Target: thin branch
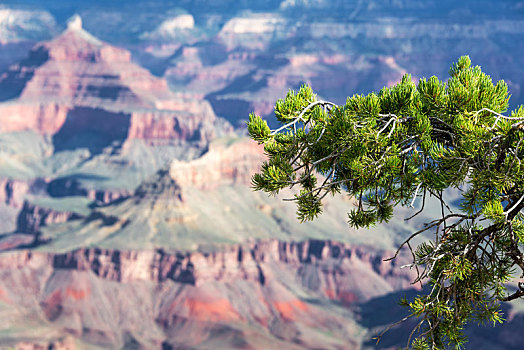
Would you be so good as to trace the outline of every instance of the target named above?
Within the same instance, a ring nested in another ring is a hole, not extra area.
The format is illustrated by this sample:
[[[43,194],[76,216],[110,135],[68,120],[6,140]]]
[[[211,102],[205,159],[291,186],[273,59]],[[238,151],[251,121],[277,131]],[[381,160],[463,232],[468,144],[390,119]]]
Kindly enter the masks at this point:
[[[380,334],[373,338],[377,339],[376,344],[377,346],[384,334],[394,327],[406,321],[410,318],[414,316],[414,314],[411,314],[394,323],[389,325],[388,327],[383,330]]]
[[[309,146],[313,145],[319,142],[322,137],[323,136],[326,129],[324,126],[323,128],[320,135],[319,136],[316,141],[310,144],[308,143]]]
[[[302,118],[305,113],[309,110],[315,106],[320,105],[329,105],[334,107],[337,106],[337,105],[329,101],[320,100],[322,101],[316,101],[311,103],[303,109],[299,115],[291,122],[271,132],[272,136],[285,129],[289,127],[290,126],[294,125],[300,121],[304,122],[306,125],[309,121],[309,119],[305,120]]]
[[[466,219],[473,218],[474,216],[473,215],[469,215],[454,213],[446,215],[446,216],[439,219],[436,219],[427,224],[426,224],[425,228],[422,229],[416,232],[411,235],[400,245],[396,251],[396,252],[393,257],[384,259],[383,261],[389,261],[395,259],[398,255],[403,246],[410,242],[413,238],[422,233],[428,230],[433,227],[438,226],[450,218],[454,217],[458,217]],[[434,250],[436,251],[438,247]]]
[[[414,334],[417,330],[419,330],[423,323],[425,319],[422,319],[417,325],[417,326],[413,328],[412,332],[411,332],[407,342],[407,346],[409,349],[409,345],[411,342],[411,340]],[[431,330],[431,327],[430,328]]]
[[[421,209],[411,216],[403,220],[408,221],[418,215],[423,212],[425,205],[426,193],[426,189],[424,189],[423,200]]]
[[[435,193],[429,189],[428,190],[430,193],[432,195],[439,199],[443,205],[447,208],[450,213],[454,213],[453,212],[447,203],[442,199],[441,198],[441,194],[440,196]]]
[[[411,208],[415,208],[414,207],[413,205],[415,201],[418,194],[419,188],[421,187],[422,183],[423,182],[419,183],[416,189],[415,193],[411,202],[410,205]]]
[[[503,212],[504,215],[507,221],[508,217],[509,213],[510,213],[521,203],[524,198],[524,193],[517,202],[509,209]]]
[[[376,136],[378,137],[388,126],[392,121],[393,123],[392,131],[394,129],[396,120],[397,118],[398,117],[394,116],[384,125],[380,131],[379,130]],[[391,131],[390,134],[389,133],[388,138],[391,134]]]
[[[511,301],[519,298],[524,296],[524,283],[520,282],[518,282],[518,290],[514,293],[504,298],[498,300],[503,301]]]
[[[415,270],[416,268],[418,282],[420,283],[420,287],[423,288],[423,285],[420,276],[421,276],[420,273],[418,266],[416,263],[416,257],[410,243],[408,241],[407,245],[412,255],[413,261],[414,266],[415,264]],[[412,284],[416,284],[417,283],[416,279]]]
[[[524,117],[513,117],[505,116],[488,108],[483,108],[474,113],[475,118],[477,116],[482,112],[485,111],[487,111],[497,116],[494,123],[488,130],[493,130],[500,119],[513,120],[524,120]]]

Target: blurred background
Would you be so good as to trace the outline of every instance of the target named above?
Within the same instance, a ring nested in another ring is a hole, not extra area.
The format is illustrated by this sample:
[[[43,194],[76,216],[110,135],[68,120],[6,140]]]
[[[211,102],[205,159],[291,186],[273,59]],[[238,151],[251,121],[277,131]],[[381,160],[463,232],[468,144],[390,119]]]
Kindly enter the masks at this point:
[[[409,209],[399,209],[393,222],[367,230],[350,230],[346,219],[353,200],[342,195],[327,200],[324,215],[314,222],[299,224],[293,203],[281,201],[294,193],[286,190],[275,198],[250,190],[250,179],[265,158],[261,148],[246,138],[245,122],[251,111],[263,116],[274,128],[273,108],[276,100],[307,82],[320,97],[341,104],[350,95],[368,93],[396,83],[407,72],[416,80],[434,75],[446,81],[450,65],[465,54],[495,81],[502,79],[510,86],[510,110],[524,103],[524,1],[496,0],[439,1],[369,0],[282,0],[148,1],[0,0],[0,319],[0,348],[41,349],[94,349],[98,348],[161,349],[332,349],[395,348],[405,345],[413,324],[403,324],[390,331],[377,346],[372,339],[383,328],[408,313],[395,305],[401,296],[414,296],[422,287],[410,284],[414,272],[399,267],[411,260],[407,253],[391,263],[384,261],[406,237],[440,209],[428,208],[424,214],[406,223]],[[517,301],[503,307],[507,323],[502,326],[469,329],[471,349],[521,349],[524,305]]]

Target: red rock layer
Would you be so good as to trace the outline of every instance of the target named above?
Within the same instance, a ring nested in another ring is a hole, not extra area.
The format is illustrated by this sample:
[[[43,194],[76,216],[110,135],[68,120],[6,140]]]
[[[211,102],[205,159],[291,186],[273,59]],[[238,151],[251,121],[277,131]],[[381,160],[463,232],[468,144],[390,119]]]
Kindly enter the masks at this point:
[[[71,113],[80,108],[89,110],[95,119],[97,113],[125,114],[130,116],[130,124],[124,123],[121,128],[126,128],[128,138],[137,138],[149,140],[160,139],[207,140],[214,136],[215,115],[209,104],[201,99],[187,99],[170,91],[165,80],[152,75],[146,70],[131,62],[131,54],[123,49],[111,46],[93,37],[79,27],[70,27],[63,34],[51,41],[35,45],[27,59],[14,66],[0,77],[0,100],[8,101],[0,105],[0,133],[28,129],[33,129],[40,133],[53,135],[61,130],[65,123],[72,118]]]
[[[392,252],[374,250],[370,247],[358,246],[331,241],[311,240],[303,242],[283,242],[276,239],[243,245],[237,245],[216,253],[190,253],[158,251],[123,251],[94,248],[84,248],[61,254],[25,251],[0,255],[0,269],[14,269],[24,267],[63,269],[79,271],[91,271],[101,278],[126,283],[137,281],[145,281],[160,282],[168,280],[194,285],[199,287],[211,280],[233,281],[240,279],[263,285],[277,278],[279,273],[273,264],[281,264],[294,271],[298,277],[317,275],[318,279],[315,283],[306,278],[302,282],[305,286],[322,294],[329,298],[337,298],[339,293],[348,292],[355,293],[356,301],[363,301],[391,290],[409,287],[413,275],[412,271],[399,269],[400,265],[408,260],[408,256],[402,256],[392,262],[384,262],[383,259],[391,256]],[[366,281],[379,279],[385,288],[379,289],[367,288]],[[349,275],[361,271],[368,275],[360,281]],[[337,288],[336,293],[332,292],[333,288]]]
[[[0,132],[7,132],[18,131],[26,129],[30,129],[35,130],[43,134],[55,134],[65,122],[67,114],[71,108],[70,106],[53,103],[21,103],[12,103],[0,104]]]
[[[160,348],[170,346],[176,348],[198,347],[259,349],[265,348],[308,349],[318,348],[331,349],[357,348],[358,344],[354,337],[356,333],[341,314],[334,311],[338,302],[325,309],[323,305],[330,305],[330,298],[348,306],[410,286],[411,272],[397,267],[408,259],[402,255],[396,263],[382,263],[383,259],[393,253],[329,241],[284,242],[270,240],[232,247],[216,253],[148,251],[122,251],[88,248],[60,254],[29,251],[4,253],[0,255],[0,297],[7,307],[15,307],[30,313],[49,327],[57,329],[55,334],[67,334],[88,343],[107,348],[123,348],[136,341],[146,348]],[[332,334],[327,338],[322,334]]]
[[[51,41],[39,44],[34,47],[30,55],[33,63],[40,57],[40,63],[29,66],[22,64],[15,68],[11,73],[26,76],[30,78],[24,86],[20,96],[21,100],[35,100],[40,101],[49,98],[54,100],[61,99],[81,104],[85,103],[102,102],[120,103],[138,107],[154,107],[154,101],[172,97],[165,81],[152,75],[146,70],[131,62],[131,54],[126,50],[111,46],[93,37],[87,32],[81,29],[67,29],[63,34]]]

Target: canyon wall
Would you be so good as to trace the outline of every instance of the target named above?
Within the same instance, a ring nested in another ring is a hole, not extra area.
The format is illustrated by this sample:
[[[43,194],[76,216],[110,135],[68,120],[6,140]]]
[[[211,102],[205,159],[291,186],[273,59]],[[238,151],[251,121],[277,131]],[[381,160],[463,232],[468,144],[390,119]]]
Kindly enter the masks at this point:
[[[392,264],[382,262],[393,253],[329,241],[286,242],[269,240],[239,245],[213,252],[170,252],[159,249],[150,251],[124,251],[86,248],[64,253],[47,253],[35,251],[3,252],[0,256],[0,300],[4,307],[17,309],[21,314],[30,313],[53,330],[47,340],[72,350],[71,337],[79,341],[104,347],[126,347],[133,341],[140,347],[165,349],[203,346],[210,341],[225,347],[255,349],[266,347],[343,349],[357,347],[360,341],[359,326],[348,319],[352,309],[360,303],[396,290],[410,288],[413,271],[398,268],[407,258],[402,256]],[[27,346],[32,344],[27,334],[11,339],[11,345]],[[16,324],[18,318],[13,318],[9,323]]]

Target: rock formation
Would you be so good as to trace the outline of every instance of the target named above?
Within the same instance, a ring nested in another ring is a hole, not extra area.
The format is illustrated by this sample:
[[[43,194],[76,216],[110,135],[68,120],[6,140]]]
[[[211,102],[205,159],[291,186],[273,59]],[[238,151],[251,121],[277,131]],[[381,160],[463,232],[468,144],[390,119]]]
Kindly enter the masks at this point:
[[[74,212],[68,211],[57,211],[50,208],[41,207],[26,201],[19,214],[18,215],[16,232],[28,234],[37,235],[40,233],[40,227],[47,225],[65,222],[69,220],[80,218],[81,216]]]
[[[112,46],[97,39],[83,29],[81,17],[75,16],[69,21],[67,29],[59,36],[48,42],[37,44],[26,59],[0,76],[0,100],[6,101],[0,105],[0,133],[28,129],[33,129],[43,134],[58,135],[64,134],[73,135],[81,131],[102,135],[100,148],[110,145],[112,141],[123,141],[136,138],[151,141],[159,140],[174,141],[178,140],[207,142],[218,132],[215,127],[221,127],[208,103],[202,100],[188,99],[170,92],[165,80],[153,76],[146,70],[133,63],[129,51]]]
[[[171,163],[170,172],[171,177],[180,185],[184,188],[190,186],[203,190],[213,189],[223,185],[237,184],[246,185],[250,185],[252,176],[259,170],[261,163],[267,158],[263,153],[263,147],[248,139],[240,140],[221,140],[210,145],[208,151],[201,157],[197,159],[189,161],[183,161],[175,160]],[[233,143],[228,146],[228,141]]]
[[[326,241],[286,242],[271,240],[242,245],[211,253],[188,253],[172,251],[121,251],[90,248],[59,254],[25,251],[0,254],[0,299],[7,307],[33,313],[37,319],[45,320],[53,342],[68,335],[88,344],[109,347],[129,346],[130,337],[142,347],[161,348],[164,343],[173,347],[210,346],[214,348],[255,348],[266,347],[345,349],[350,343],[352,348],[360,342],[359,326],[349,321],[350,309],[360,303],[395,290],[408,287],[412,272],[381,263],[382,259],[392,253]],[[27,341],[22,334],[10,344]],[[107,306],[92,308],[101,303]],[[9,320],[11,325],[19,319]],[[27,276],[34,276],[29,283]]]
[[[26,181],[3,178],[2,180],[0,177],[0,201],[10,206],[17,208],[21,208],[24,203],[24,198],[30,187],[30,183]]]

